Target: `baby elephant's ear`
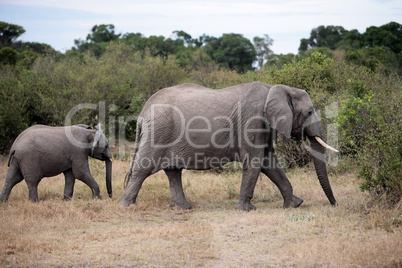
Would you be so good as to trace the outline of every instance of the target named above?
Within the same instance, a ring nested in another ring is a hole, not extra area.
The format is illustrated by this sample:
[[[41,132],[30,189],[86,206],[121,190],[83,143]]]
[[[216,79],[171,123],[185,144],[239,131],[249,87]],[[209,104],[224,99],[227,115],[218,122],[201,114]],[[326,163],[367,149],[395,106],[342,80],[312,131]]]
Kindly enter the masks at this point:
[[[101,133],[101,125],[99,122],[95,127],[95,129],[100,131]]]
[[[264,112],[267,119],[269,123],[271,128],[275,129],[285,137],[289,139],[291,138],[291,134],[293,121],[293,112],[291,107],[292,99],[291,101],[292,90],[290,87],[282,85],[275,85],[270,89],[265,103]]]
[[[95,127],[96,131],[94,135],[94,138],[92,146],[91,156],[93,156],[94,150],[97,146],[100,139],[102,133],[101,132],[101,128],[100,130],[101,126],[100,123]]]
[[[87,129],[93,129],[89,126],[84,124],[78,124],[77,126]]]

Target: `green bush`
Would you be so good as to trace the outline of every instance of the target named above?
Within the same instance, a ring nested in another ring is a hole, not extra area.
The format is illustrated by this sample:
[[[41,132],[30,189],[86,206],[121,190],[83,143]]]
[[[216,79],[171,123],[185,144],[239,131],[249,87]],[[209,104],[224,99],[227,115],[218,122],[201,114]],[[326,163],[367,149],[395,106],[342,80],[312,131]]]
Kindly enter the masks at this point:
[[[104,105],[107,124],[110,117],[115,117],[117,122],[118,117],[129,117],[139,113],[146,100],[159,89],[177,84],[184,80],[185,73],[177,63],[175,57],[155,57],[148,51],[137,52],[127,45],[120,43],[111,43],[106,47],[106,51],[100,58],[88,53],[84,54],[82,58],[74,57],[59,58],[51,54],[36,58],[30,70],[25,68],[25,63],[13,68],[5,66],[0,72],[0,90],[2,106],[0,116],[0,126],[5,138],[1,142],[1,151],[4,152],[14,138],[25,128],[33,124],[64,125],[66,116],[72,108],[80,104]],[[99,108],[96,109],[82,109],[73,116],[72,124],[81,123],[95,125],[99,120]],[[135,128],[135,121],[126,122],[130,124],[126,129],[128,137],[133,137]]]
[[[0,64],[2,64],[7,65],[5,64],[15,65],[18,60],[18,52],[12,48],[10,47],[4,47],[0,49]]]
[[[366,47],[368,48],[363,48],[356,50],[351,50],[346,53],[345,58],[348,62],[366,66],[367,67],[374,71],[380,67],[385,68],[388,73],[392,72],[393,70],[401,72],[402,65],[400,67],[400,62],[398,58],[398,54],[395,54],[390,48],[386,47]]]
[[[6,69],[0,67],[0,138],[0,152],[3,153],[11,146],[13,139],[29,125],[29,117],[26,112],[26,106],[29,98],[30,92],[26,91],[23,85],[15,74]]]
[[[366,190],[381,198],[385,195],[388,202],[392,204],[398,203],[402,196],[402,148],[401,120],[402,116],[400,108],[402,104],[402,98],[401,94],[402,84],[399,76],[386,76],[379,72],[371,72],[372,85],[364,84],[354,84],[347,99],[343,99],[338,119],[343,153],[352,154],[357,158],[360,164],[361,168],[359,175],[363,180],[360,186],[362,190]]]
[[[222,88],[236,84],[236,82],[240,76],[237,72],[223,67],[214,61],[208,56],[204,50],[198,49],[191,56],[186,58],[186,62],[184,63],[185,69],[187,73],[187,77],[186,82],[195,83],[206,87],[215,89]]]
[[[27,50],[24,51],[19,54],[19,59],[18,64],[19,64],[28,69],[30,69],[34,63],[39,57],[39,53],[34,52]]]
[[[314,57],[313,54],[316,56],[320,54],[322,54],[318,57],[325,58],[334,58],[334,54],[332,50],[330,48],[326,47],[319,47],[315,48],[309,49],[306,51],[301,51],[300,54],[303,57],[301,58],[305,58]]]

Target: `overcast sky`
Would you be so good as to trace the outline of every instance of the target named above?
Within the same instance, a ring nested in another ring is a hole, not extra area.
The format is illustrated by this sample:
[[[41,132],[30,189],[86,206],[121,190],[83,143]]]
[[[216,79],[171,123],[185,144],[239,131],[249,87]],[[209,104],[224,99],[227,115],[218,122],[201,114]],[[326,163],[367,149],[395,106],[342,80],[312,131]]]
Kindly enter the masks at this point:
[[[242,34],[251,41],[254,36],[262,36],[267,33],[274,41],[272,48],[275,54],[297,53],[301,38],[308,38],[312,29],[321,25],[329,25],[342,26],[348,30],[357,29],[361,34],[370,26],[380,26],[394,21],[402,24],[402,0],[337,0],[333,1],[317,0],[252,0],[242,1],[194,0],[188,1],[170,0],[107,0],[0,0],[0,21],[20,25],[27,31],[18,40],[44,43],[48,44],[60,52],[64,52],[74,46],[74,39],[85,39],[93,26],[97,24],[114,24],[116,33],[141,33],[145,36],[158,35],[170,37],[175,30],[182,30],[190,34],[193,38],[197,38],[203,34],[219,37],[224,33],[237,33]]]

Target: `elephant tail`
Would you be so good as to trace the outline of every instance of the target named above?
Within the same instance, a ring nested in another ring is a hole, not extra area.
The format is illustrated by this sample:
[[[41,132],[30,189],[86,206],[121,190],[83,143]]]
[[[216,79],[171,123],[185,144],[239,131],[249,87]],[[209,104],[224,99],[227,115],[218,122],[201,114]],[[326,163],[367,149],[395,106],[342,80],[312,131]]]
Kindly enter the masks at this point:
[[[8,166],[9,168],[10,166],[10,165],[12,162],[14,158],[15,150],[12,150],[10,153],[9,157]]]
[[[139,149],[141,133],[141,123],[139,120],[137,125],[136,132],[136,136],[135,140],[134,149],[133,155],[129,170],[125,177],[124,182],[124,188],[126,188],[131,178],[135,161],[136,155]]]

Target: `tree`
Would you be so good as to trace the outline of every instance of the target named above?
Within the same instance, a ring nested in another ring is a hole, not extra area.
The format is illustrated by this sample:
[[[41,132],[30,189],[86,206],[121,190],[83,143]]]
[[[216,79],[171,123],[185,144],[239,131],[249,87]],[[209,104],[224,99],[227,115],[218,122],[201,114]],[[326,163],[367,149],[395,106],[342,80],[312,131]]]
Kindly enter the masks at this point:
[[[270,48],[270,46],[272,46],[274,40],[269,37],[268,34],[264,34],[264,37],[259,37],[257,36],[253,38],[254,45],[256,52],[258,64],[260,69],[264,66],[265,61],[269,55],[273,54],[273,52]]]
[[[137,32],[139,33],[125,33],[120,40],[124,43],[135,48],[136,49],[138,49],[138,47],[141,41],[144,37],[141,33]]]
[[[75,39],[74,42],[76,48],[73,47],[71,51],[67,54],[76,54],[78,51],[78,55],[87,51],[91,51],[94,55],[98,57],[104,53],[107,45],[112,41],[117,41],[122,34],[115,34],[114,25],[110,24],[103,24],[99,25],[92,26],[91,33],[87,35],[86,40],[79,39]]]
[[[315,28],[311,31],[309,39],[302,39],[300,44],[299,51],[306,51],[311,48],[322,47],[327,47],[333,50],[336,48],[336,44],[342,40],[344,36],[347,32],[342,26],[322,26]]]
[[[125,43],[129,45],[134,47],[138,51],[143,51],[149,48],[155,56],[166,56],[169,54],[176,54],[184,49],[185,49],[184,43],[186,42],[183,38],[179,38],[175,40],[170,38],[166,38],[163,36],[155,36],[145,37],[140,33],[127,33],[123,35],[121,40]],[[184,33],[182,36],[186,36],[186,40],[190,42],[187,35],[185,33],[181,31],[179,34]],[[172,33],[176,33],[176,31]]]
[[[34,42],[16,42],[14,47],[17,51],[21,52],[26,51],[30,51],[44,55],[46,53],[50,51],[53,52],[55,52],[53,48],[50,45],[42,43]]]
[[[298,51],[299,49],[299,52],[307,51],[309,48],[309,39],[304,38],[302,39],[301,40],[300,45]]]
[[[93,34],[88,34],[86,40],[95,43],[108,42],[116,40],[120,37],[121,34],[115,34],[114,27],[115,29],[114,25],[110,24],[101,24],[100,26],[96,25],[91,29],[92,33]]]
[[[183,31],[179,31],[175,30],[177,31],[173,31],[173,35],[174,33],[177,37],[177,39],[179,39],[183,40],[183,41],[187,46],[192,44],[193,43],[193,39],[192,39],[191,35],[190,35],[187,33]]]
[[[359,33],[358,30],[354,29],[353,30],[347,31],[345,33],[342,40],[335,44],[336,49],[349,50],[353,50],[361,48],[363,44],[362,43],[362,34]]]
[[[224,66],[236,71],[240,72],[244,72],[252,69],[252,64],[256,58],[256,51],[254,47],[250,41],[241,34],[236,34],[232,33],[230,34],[223,34],[221,38],[213,39],[207,43],[204,48],[206,52],[211,58],[219,63]]]
[[[356,29],[348,31],[340,26],[320,26],[311,30],[310,39],[302,38],[299,49],[299,55],[308,56],[305,52],[314,48],[327,48],[333,50],[345,50],[346,60],[359,65],[364,65],[368,67],[372,70],[376,70],[380,65],[384,66],[387,72],[396,71],[401,74],[402,66],[402,25],[393,21],[379,27],[373,26],[367,28],[365,33],[361,34]]]
[[[105,51],[107,44],[110,44],[107,42],[95,43],[91,43],[86,41],[79,38],[74,40],[74,43],[76,47],[77,48],[73,47],[69,52],[68,50],[66,54],[73,55],[81,55],[83,54],[80,54],[88,51],[92,52],[95,56],[101,56]]]
[[[24,33],[25,33],[25,29],[22,27],[14,24],[10,24],[5,22],[0,21],[0,48],[8,46],[11,47],[18,37]]]
[[[207,34],[204,34],[197,39],[193,39],[193,41],[196,46],[196,47],[200,48],[204,46],[210,42],[217,39],[216,37],[205,35]]]
[[[184,43],[182,39],[180,39],[174,40],[170,38],[166,38],[162,36],[150,36],[146,41],[146,47],[155,49],[154,54],[156,55],[165,56],[165,57],[169,54],[175,54],[180,50],[184,48]]]
[[[367,28],[365,34],[364,32],[363,37],[365,44],[369,47],[382,46],[389,47],[393,52],[397,54],[402,52],[402,25],[395,22],[390,23],[379,27],[373,26]]]
[[[319,27],[312,30],[310,37],[310,43],[311,47],[327,47],[333,50],[338,42],[342,40],[344,35],[347,31],[341,26],[319,26]]]

